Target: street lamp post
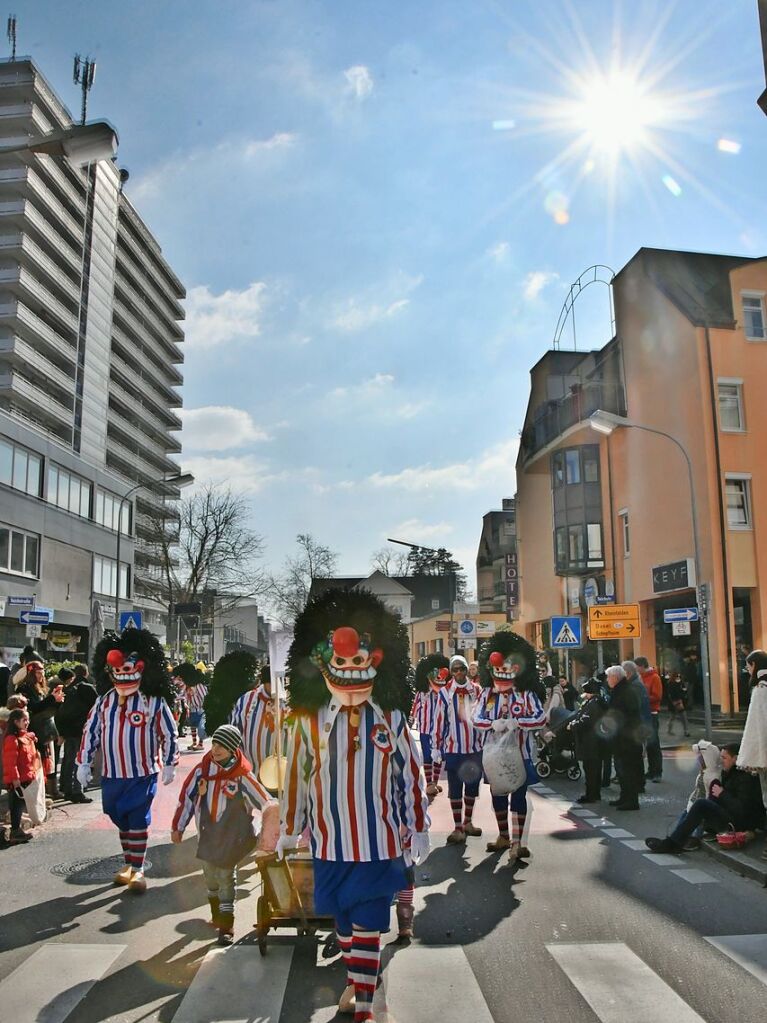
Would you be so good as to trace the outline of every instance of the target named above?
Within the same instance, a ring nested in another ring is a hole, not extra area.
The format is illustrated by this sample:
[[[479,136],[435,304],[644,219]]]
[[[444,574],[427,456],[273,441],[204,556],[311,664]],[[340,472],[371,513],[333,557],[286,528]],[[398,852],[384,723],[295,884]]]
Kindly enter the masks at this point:
[[[450,624],[450,637],[449,642],[453,647],[453,653],[456,653],[456,640],[453,635],[454,621],[455,583],[455,571],[448,572],[449,586]],[[405,546],[413,550],[425,551],[432,554],[439,555],[439,550],[416,544],[391,538],[387,538],[387,542],[393,543]]]
[[[181,488],[191,485],[194,481],[194,477],[188,473],[184,473],[154,481],[141,482],[135,485],[124,494],[120,501],[118,513],[118,523],[116,547],[116,586],[114,623],[115,631],[119,631],[120,595],[120,562],[122,527],[122,515],[125,502],[140,489],[151,487],[161,484],[171,484]]]
[[[683,455],[687,468],[691,502],[691,514],[693,534],[695,577],[699,610],[701,658],[701,665],[703,677],[704,719],[706,739],[710,740],[712,735],[712,717],[710,675],[708,641],[708,600],[707,585],[701,581],[701,564],[699,530],[697,518],[692,462],[686,449],[674,436],[661,430],[649,427],[598,409],[591,416],[589,422],[591,427],[598,432],[608,436],[617,428],[631,428],[664,437],[672,442]]]

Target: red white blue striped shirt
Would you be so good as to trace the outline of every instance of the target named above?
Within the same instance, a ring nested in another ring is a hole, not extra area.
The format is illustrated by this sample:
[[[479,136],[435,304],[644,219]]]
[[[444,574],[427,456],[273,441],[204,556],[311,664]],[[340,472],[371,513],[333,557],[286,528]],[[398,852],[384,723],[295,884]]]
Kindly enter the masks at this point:
[[[407,833],[426,832],[430,824],[421,755],[404,715],[399,711],[384,712],[370,700],[357,708],[360,714],[358,727],[353,724],[352,712],[334,700],[314,713],[295,717],[288,740],[286,784],[282,799],[282,822],[288,834],[296,836],[309,827],[313,854],[323,860],[353,862],[376,862],[399,857],[402,853],[401,824]]]
[[[229,778],[222,778],[222,768],[211,760],[205,773],[202,762],[193,769],[184,781],[179,797],[179,803],[173,818],[172,829],[183,832],[194,815],[198,822],[202,801],[205,800],[211,820],[215,822],[222,818],[228,799],[240,795],[250,807],[259,811],[274,800],[259,782],[252,771]],[[202,792],[200,784],[204,776],[206,783]]]
[[[85,724],[80,749],[76,759],[78,765],[90,764],[96,751],[101,748],[103,756],[102,776],[108,778],[126,778],[145,777],[159,772],[162,765],[175,765],[178,760],[178,735],[175,721],[167,702],[162,697],[147,697],[139,691],[127,697],[121,707],[118,692],[113,688],[98,698],[91,709]]]
[[[244,752],[253,767],[256,774],[263,761],[274,752],[274,700],[266,691],[262,684],[255,689],[245,693],[236,701],[230,716],[230,723],[239,729],[243,736]]]
[[[426,692],[416,692],[411,711],[410,720],[413,728],[420,733],[430,737],[434,722],[434,717],[439,693],[430,690]]]
[[[478,694],[478,688],[470,682],[459,686],[455,681],[451,681],[442,689],[438,695],[432,730],[432,747],[444,754],[465,754],[481,752],[484,741],[485,733],[476,729],[473,724],[472,717]]]
[[[546,725],[546,714],[537,696],[531,690],[520,694],[513,688],[506,693],[499,693],[490,688],[484,688],[475,707],[473,716],[475,727],[487,733],[495,720],[508,717],[516,724],[519,744],[523,758],[531,762],[535,762],[535,732]]]
[[[197,712],[203,710],[203,703],[208,691],[208,687],[203,682],[196,685],[186,687],[186,695],[187,705],[190,712]]]

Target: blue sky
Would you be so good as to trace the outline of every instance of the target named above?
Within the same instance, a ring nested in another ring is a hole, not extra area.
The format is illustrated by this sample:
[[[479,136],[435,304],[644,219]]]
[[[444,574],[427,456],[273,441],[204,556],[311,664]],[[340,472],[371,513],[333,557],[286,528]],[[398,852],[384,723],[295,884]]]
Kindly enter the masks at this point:
[[[548,348],[570,283],[592,263],[621,267],[641,245],[759,255],[766,253],[764,168],[767,164],[767,121],[754,102],[764,87],[756,0],[642,0],[615,2],[464,0],[255,0],[35,2],[17,4],[20,53],[31,55],[73,111],[80,107],[70,68],[75,50],[99,62],[88,116],[109,118],[120,131],[120,163],[132,172],[127,190],[189,290],[183,464],[201,479],[225,480],[248,495],[269,565],[278,566],[299,532],[310,532],[340,553],[342,572],[366,572],[371,552],[391,536],[453,549],[472,574],[482,514],[515,492],[513,464],[527,399],[529,369]],[[601,347],[610,335],[605,290],[593,287],[578,305],[578,346]]]

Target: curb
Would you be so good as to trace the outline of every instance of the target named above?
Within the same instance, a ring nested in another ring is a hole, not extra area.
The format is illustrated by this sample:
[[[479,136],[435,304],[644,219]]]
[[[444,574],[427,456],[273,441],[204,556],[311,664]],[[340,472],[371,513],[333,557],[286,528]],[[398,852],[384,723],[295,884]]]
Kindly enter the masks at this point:
[[[716,844],[703,842],[702,847],[708,855],[717,860],[739,875],[756,881],[763,887],[767,887],[767,860],[756,860],[751,856],[735,851],[726,851]]]

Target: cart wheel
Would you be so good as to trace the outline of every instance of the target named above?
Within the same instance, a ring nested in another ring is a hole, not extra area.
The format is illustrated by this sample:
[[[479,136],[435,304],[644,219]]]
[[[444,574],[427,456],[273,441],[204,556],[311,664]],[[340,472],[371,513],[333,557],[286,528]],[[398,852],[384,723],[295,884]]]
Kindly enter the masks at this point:
[[[581,777],[582,773],[581,769],[579,765],[576,764],[571,766],[567,770],[567,777],[571,780],[577,780]]]
[[[536,766],[538,773],[541,778],[548,778],[551,772],[551,768],[548,762],[542,760],[538,762]]]

